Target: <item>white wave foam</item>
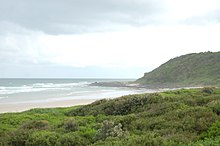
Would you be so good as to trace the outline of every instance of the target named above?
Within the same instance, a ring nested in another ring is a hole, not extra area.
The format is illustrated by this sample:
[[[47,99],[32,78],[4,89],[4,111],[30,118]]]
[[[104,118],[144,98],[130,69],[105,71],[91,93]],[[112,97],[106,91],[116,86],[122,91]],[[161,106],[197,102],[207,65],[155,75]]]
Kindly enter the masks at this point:
[[[5,87],[0,86],[0,90],[5,90]]]
[[[37,92],[41,91],[48,90],[47,88],[18,88],[14,89],[10,88],[11,89],[4,90],[0,90],[0,94],[13,94],[17,93],[32,92]]]
[[[35,83],[31,85],[25,85],[13,87],[7,87],[1,86],[0,89],[0,95],[11,94],[31,92],[39,92],[49,90],[69,90],[73,88],[79,87],[83,87],[88,85],[90,83],[86,82],[80,82],[78,83],[61,83],[57,84],[53,83]]]
[[[87,94],[91,93],[89,94],[96,93],[98,92],[96,91],[74,91],[76,92],[71,92],[67,94],[65,94],[65,96],[69,96],[79,94]]]
[[[50,83],[37,83],[33,84],[33,87],[37,87],[42,88],[42,87],[51,88],[56,88],[69,87],[84,86],[89,84],[89,82],[81,82],[77,83],[56,83],[58,84]]]
[[[8,98],[9,97],[0,97],[0,101],[2,99]]]

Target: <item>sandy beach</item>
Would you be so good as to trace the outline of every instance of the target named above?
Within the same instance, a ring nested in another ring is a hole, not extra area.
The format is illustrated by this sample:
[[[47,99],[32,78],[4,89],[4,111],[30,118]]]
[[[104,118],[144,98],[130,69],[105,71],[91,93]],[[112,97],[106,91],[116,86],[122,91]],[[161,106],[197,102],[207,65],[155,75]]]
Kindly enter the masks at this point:
[[[72,100],[68,100],[56,101],[46,102],[24,103],[16,103],[4,104],[0,104],[0,113],[16,112],[20,112],[35,108],[46,108],[63,107],[68,107],[78,105],[83,105],[91,103],[99,99],[74,99]]]
[[[127,82],[132,80],[130,79],[70,79],[66,78],[62,79],[42,78],[44,79],[33,78],[29,78],[19,79],[10,78],[8,79],[0,79],[0,113],[15,112],[19,112],[24,111],[35,108],[45,108],[64,107],[68,107],[78,105],[83,105],[91,103],[94,101],[105,98],[114,98],[119,97],[124,95],[135,94],[141,93],[146,91],[140,89],[124,87],[112,87],[92,86],[89,84],[96,82],[116,82],[114,81]]]

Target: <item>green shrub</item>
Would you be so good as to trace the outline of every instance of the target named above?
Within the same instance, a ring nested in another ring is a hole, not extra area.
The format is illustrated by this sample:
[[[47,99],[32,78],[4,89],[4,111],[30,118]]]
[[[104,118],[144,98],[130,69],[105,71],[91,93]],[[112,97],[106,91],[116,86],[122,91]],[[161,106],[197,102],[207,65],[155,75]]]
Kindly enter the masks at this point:
[[[58,139],[56,144],[59,146],[62,146],[60,145],[65,146],[85,146],[89,144],[89,141],[86,139],[82,137],[81,137],[76,133],[70,133],[62,135],[59,139]]]
[[[26,142],[29,137],[30,137],[33,132],[32,130],[18,129],[18,130],[8,133],[9,137],[10,137],[7,142],[9,144],[7,145],[18,146],[22,146],[26,145]]]
[[[202,138],[200,139],[210,138],[214,138],[220,136],[220,121],[215,122],[214,125],[213,123],[211,127],[209,127],[209,128],[206,132],[202,133],[200,137]]]
[[[26,145],[29,146],[55,146],[59,137],[59,135],[58,134],[54,132],[44,131],[40,131],[33,133],[27,140]]]
[[[97,133],[97,130],[91,128],[85,127],[81,127],[79,131],[77,131],[77,134],[82,137],[86,139],[91,143],[94,143],[95,141],[95,137]]]
[[[23,124],[20,128],[23,129],[34,129],[41,130],[45,130],[49,128],[49,124],[48,121],[44,120],[30,120],[32,121],[28,121]]]
[[[220,115],[220,99],[218,100],[214,100],[208,103],[207,106],[213,110],[213,112],[214,112],[218,115]]]
[[[76,122],[74,118],[70,118],[66,120],[65,120],[63,124],[63,126],[65,130],[65,131],[69,132],[73,132],[78,130],[79,126],[77,122]]]
[[[118,138],[110,137],[108,138],[104,141],[99,141],[96,143],[92,145],[94,146],[175,146],[179,144],[172,141],[164,139],[161,137],[153,133],[148,133],[145,135],[135,135],[129,136],[125,138]]]
[[[208,137],[212,138],[215,137],[220,136],[220,121],[216,122],[208,129]]]
[[[212,94],[213,93],[215,88],[213,87],[206,87],[202,88],[202,90],[203,93]]]
[[[187,146],[219,146],[220,144],[220,137],[215,137],[217,138],[207,138],[203,140],[199,140],[199,141],[189,143]]]
[[[123,96],[119,98],[116,99],[104,100],[97,101],[91,104],[83,106],[79,108],[73,110],[67,113],[68,116],[78,116],[93,115],[95,116],[100,114],[109,115],[125,115],[138,112],[138,111],[144,107],[144,105],[154,103],[162,102],[163,100],[162,96],[158,93],[154,93],[152,94],[147,94],[133,95]]]

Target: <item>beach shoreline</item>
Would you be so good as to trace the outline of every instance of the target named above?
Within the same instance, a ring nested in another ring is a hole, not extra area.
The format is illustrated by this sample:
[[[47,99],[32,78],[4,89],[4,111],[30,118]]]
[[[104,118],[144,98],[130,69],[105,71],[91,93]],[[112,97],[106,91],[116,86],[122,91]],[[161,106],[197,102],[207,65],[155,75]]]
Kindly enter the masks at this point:
[[[84,105],[89,104],[100,99],[73,99],[71,100],[64,100],[58,101],[40,102],[22,103],[10,103],[0,104],[0,113],[12,113],[21,112],[36,108],[51,108],[68,107],[80,105]]]
[[[49,101],[47,100],[43,102],[42,101],[30,102],[20,102],[4,103],[0,103],[0,114],[5,113],[12,113],[21,112],[36,108],[53,108],[66,107],[70,107],[80,105],[84,105],[89,104],[98,100],[106,98],[117,98],[123,96],[135,94],[151,93],[158,92],[162,92],[172,90],[183,89],[181,88],[187,89],[198,88],[202,88],[200,87],[184,87],[180,88],[171,88],[153,89],[155,90],[144,88],[148,90],[143,90],[136,93],[128,93],[112,95],[101,95],[104,97],[88,98],[84,98],[78,99],[80,98],[70,99],[53,100]]]

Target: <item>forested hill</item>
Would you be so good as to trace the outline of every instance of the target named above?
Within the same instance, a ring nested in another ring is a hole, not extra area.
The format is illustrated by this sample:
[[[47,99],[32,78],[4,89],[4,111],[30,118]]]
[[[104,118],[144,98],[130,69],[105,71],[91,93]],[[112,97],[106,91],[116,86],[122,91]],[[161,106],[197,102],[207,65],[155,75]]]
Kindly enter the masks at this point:
[[[189,54],[174,58],[163,64],[149,73],[145,73],[143,77],[137,80],[136,82],[147,86],[165,86],[169,87],[184,86],[210,86],[208,85],[215,86],[220,86],[220,52],[205,52],[203,53],[197,53]]]

